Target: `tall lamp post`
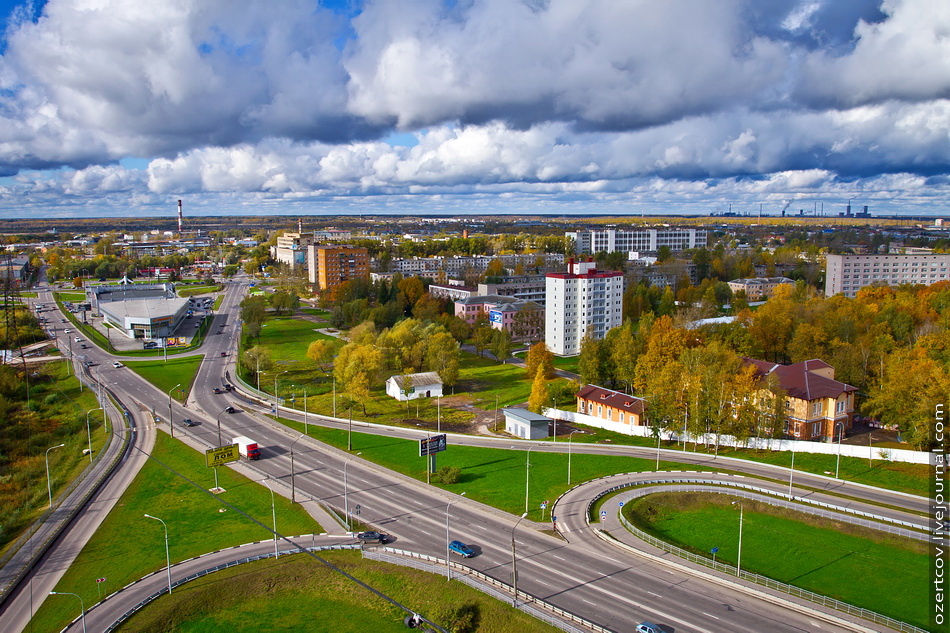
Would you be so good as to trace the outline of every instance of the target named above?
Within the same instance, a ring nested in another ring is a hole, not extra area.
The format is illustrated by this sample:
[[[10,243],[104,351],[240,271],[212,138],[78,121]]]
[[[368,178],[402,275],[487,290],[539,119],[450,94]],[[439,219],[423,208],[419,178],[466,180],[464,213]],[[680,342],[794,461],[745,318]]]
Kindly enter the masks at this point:
[[[168,393],[169,424],[170,431],[172,439],[174,436],[173,415],[172,406],[172,401],[171,392],[175,389],[181,386],[181,382],[170,389]]]
[[[352,410],[353,402],[352,398],[348,398],[349,419],[348,424],[347,447],[347,451],[352,451]]]
[[[294,446],[305,434],[301,434],[293,441],[290,447],[291,469],[291,475],[292,503],[295,503],[295,473],[294,450]]]
[[[571,484],[571,445],[572,435],[580,430],[575,430],[570,432],[569,437],[568,463],[568,486],[572,485]]]
[[[528,506],[529,488],[529,480],[530,458],[530,452],[535,446],[530,446],[526,454],[526,482],[525,505],[525,514],[526,516],[529,510]]]
[[[172,587],[170,575],[170,563],[169,546],[167,526],[163,520],[157,517],[152,516],[146,513],[143,517],[156,520],[162,523],[164,529],[165,539],[166,561],[168,591],[170,596],[172,591]]]
[[[345,516],[347,530],[350,530],[351,526],[350,521],[350,516],[348,506],[348,491],[347,468],[351,460],[347,459],[344,465],[344,494]],[[357,456],[361,455],[361,451],[355,455]]]
[[[516,529],[522,520],[528,515],[526,511],[519,519],[512,529],[511,536],[512,569],[513,602],[513,606],[517,606],[517,580],[516,557],[515,532]]]
[[[454,499],[449,501],[446,507],[446,566],[447,580],[451,580],[450,551],[449,546],[450,542],[449,523],[449,512],[452,504],[460,499]],[[464,497],[467,492],[462,492],[458,497]]]
[[[555,417],[556,407],[556,399],[553,393],[551,397],[552,405],[552,410],[553,430],[552,441],[556,442],[557,421],[557,417]]]
[[[789,476],[789,488],[788,497],[791,501],[793,490],[792,491],[793,482],[794,465],[795,457],[795,453],[794,442],[792,445],[791,466]],[[796,440],[791,440],[793,442]]]
[[[94,411],[101,410],[105,411],[102,407],[98,407],[87,411],[86,419],[87,425],[88,450],[90,462],[94,459],[92,457],[91,436],[91,432],[90,428],[89,415]]]
[[[46,450],[46,467],[48,487],[49,501],[49,507],[51,508],[52,504],[51,485],[50,473],[49,466],[49,452],[54,449],[61,448],[65,446],[65,444],[61,444],[56,446],[51,447]]]
[[[275,558],[279,558],[278,541],[276,526],[276,518],[275,501],[274,492],[269,483],[269,479],[267,478],[261,480],[269,490],[271,494],[272,517],[274,536]]]
[[[275,414],[279,419],[279,406],[278,383],[278,379],[280,375],[284,373],[288,373],[289,369],[275,374],[274,379],[275,390],[274,391],[274,410]]]
[[[70,592],[64,592],[50,591],[50,595],[72,595],[76,597],[80,600],[81,604],[81,619],[82,623],[83,631],[85,633],[86,629],[85,622],[85,615],[84,602],[78,594]]]
[[[741,559],[742,539],[743,517],[743,507],[741,502],[735,501],[731,505],[738,505],[740,509],[739,535],[738,548],[737,563],[737,567],[736,576],[739,577],[741,570]]]
[[[841,450],[841,444],[844,427],[843,423],[837,421],[836,425],[838,428],[838,447],[836,461],[836,465],[835,478],[838,479],[839,477],[839,473]]]

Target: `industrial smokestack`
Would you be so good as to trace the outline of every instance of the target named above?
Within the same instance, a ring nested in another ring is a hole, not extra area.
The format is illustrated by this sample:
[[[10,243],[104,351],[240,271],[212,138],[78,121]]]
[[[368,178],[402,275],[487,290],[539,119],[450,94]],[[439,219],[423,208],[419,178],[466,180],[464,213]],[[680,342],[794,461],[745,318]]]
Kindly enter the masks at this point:
[[[182,214],[182,202],[179,198],[178,203],[178,231],[180,235],[182,232],[183,215]]]

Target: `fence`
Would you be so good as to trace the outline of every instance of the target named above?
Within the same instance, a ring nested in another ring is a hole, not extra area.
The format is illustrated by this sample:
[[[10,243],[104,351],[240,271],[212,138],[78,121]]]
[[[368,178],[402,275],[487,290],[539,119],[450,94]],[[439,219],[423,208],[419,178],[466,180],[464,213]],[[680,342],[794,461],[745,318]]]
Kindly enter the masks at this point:
[[[845,444],[764,438],[750,438],[744,441],[740,441],[729,435],[720,435],[718,439],[719,446],[765,450],[838,455],[857,458],[924,464],[930,464],[933,457],[928,451],[915,451],[903,449],[885,449]],[[560,421],[571,422],[609,430],[627,435],[643,437],[654,437],[654,427],[622,424],[578,412],[550,408],[544,410],[544,415],[556,418]],[[718,442],[715,434],[696,436],[686,433],[686,441],[709,445],[714,445]],[[683,436],[676,429],[663,432],[670,440],[683,441]]]

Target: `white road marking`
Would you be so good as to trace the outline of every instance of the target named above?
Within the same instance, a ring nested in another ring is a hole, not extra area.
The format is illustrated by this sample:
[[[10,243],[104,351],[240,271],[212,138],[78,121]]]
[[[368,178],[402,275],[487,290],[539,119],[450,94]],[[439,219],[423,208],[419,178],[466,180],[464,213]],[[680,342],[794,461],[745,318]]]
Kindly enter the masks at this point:
[[[700,612],[704,615],[711,618],[718,620],[720,620],[720,618],[716,616],[710,614],[706,612]]]

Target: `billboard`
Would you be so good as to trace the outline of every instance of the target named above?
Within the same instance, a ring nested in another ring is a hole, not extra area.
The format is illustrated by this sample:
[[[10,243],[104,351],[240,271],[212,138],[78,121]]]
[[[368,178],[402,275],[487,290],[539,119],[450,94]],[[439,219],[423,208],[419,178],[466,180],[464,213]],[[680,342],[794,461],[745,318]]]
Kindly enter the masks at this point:
[[[240,456],[237,443],[216,448],[206,449],[206,459],[207,467],[213,467],[223,465],[231,462],[238,461]]]
[[[497,310],[489,310],[489,319],[490,323],[502,325],[502,312]]]
[[[420,456],[425,456],[434,454],[446,450],[447,443],[445,433],[431,437],[420,439]]]

